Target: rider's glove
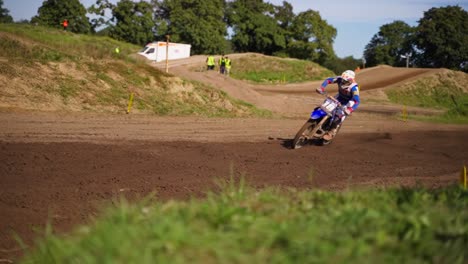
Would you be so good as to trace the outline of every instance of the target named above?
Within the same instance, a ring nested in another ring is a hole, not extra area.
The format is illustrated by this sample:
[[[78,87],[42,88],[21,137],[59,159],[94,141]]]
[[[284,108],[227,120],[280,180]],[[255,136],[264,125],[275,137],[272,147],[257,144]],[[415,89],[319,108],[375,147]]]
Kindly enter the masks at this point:
[[[325,92],[323,88],[322,87],[318,87],[316,90],[316,92],[323,95],[324,93],[325,95]]]
[[[350,115],[353,111],[354,110],[350,107],[344,107],[343,110],[344,112],[347,116]]]

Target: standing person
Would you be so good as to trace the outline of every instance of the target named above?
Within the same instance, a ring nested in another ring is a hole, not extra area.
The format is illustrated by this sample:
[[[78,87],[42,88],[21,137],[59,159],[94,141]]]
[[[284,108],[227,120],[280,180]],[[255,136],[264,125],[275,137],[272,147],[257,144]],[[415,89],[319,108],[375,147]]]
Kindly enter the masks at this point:
[[[206,60],[207,68],[207,70],[214,70],[215,64],[215,59],[213,55],[209,55]]]
[[[225,73],[225,62],[224,53],[219,60],[218,63],[218,64],[220,68],[220,73],[223,74]]]
[[[323,139],[330,141],[335,136],[337,131],[339,127],[346,118],[348,116],[357,109],[360,103],[359,91],[359,87],[355,79],[355,73],[351,70],[347,70],[341,74],[341,76],[332,77],[325,79],[321,86],[315,90],[320,94],[324,94],[326,86],[333,83],[338,85],[338,94],[334,97],[343,105],[343,115],[334,122],[333,127],[328,133],[323,136]]]
[[[65,19],[64,20],[62,23],[63,29],[66,31],[68,27],[68,21],[69,20]]]
[[[229,76],[230,71],[232,62],[231,61],[228,57],[227,55],[225,58],[225,75]]]

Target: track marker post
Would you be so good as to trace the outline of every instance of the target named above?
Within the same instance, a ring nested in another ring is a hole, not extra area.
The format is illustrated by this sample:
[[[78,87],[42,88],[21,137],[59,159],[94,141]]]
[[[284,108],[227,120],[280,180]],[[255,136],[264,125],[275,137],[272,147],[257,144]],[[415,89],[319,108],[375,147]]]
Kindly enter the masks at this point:
[[[130,93],[130,95],[128,103],[127,112],[125,113],[129,114],[130,113],[133,102],[134,97],[134,93],[132,93],[134,92]]]
[[[460,176],[460,183],[466,191],[468,183],[467,172],[466,166],[463,166]]]
[[[402,118],[405,123],[407,120],[408,115],[406,106],[407,105],[403,106],[402,111]]]

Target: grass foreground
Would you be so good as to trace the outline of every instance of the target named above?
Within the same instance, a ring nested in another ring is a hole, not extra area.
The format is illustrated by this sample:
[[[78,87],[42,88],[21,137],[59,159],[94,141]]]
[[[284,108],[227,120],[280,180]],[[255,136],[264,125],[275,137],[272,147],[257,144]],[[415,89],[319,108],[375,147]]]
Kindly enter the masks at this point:
[[[161,202],[151,197],[132,205],[122,198],[90,226],[83,226],[66,236],[53,235],[50,227],[45,239],[39,242],[33,251],[26,255],[21,263],[467,263],[468,253],[468,192],[456,186],[433,190],[421,188],[410,189],[402,188],[379,190],[349,191],[338,193],[315,190],[311,191],[264,189],[260,191],[247,187],[242,183],[225,185],[220,193],[210,193],[203,199]]]

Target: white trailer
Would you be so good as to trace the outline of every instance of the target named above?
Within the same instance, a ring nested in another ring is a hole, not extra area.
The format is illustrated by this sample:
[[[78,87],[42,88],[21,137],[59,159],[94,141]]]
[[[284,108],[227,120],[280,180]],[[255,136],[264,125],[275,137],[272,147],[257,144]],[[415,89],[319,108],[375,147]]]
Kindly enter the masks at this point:
[[[168,50],[169,55],[167,60],[172,60],[186,58],[190,58],[190,53],[191,45],[187,44],[173,43],[169,42],[168,48],[166,42],[153,42],[147,44],[138,54],[143,56],[150,60],[158,62],[166,60],[166,51]]]

